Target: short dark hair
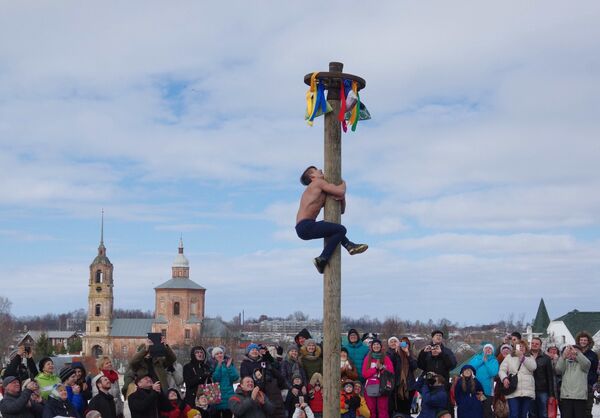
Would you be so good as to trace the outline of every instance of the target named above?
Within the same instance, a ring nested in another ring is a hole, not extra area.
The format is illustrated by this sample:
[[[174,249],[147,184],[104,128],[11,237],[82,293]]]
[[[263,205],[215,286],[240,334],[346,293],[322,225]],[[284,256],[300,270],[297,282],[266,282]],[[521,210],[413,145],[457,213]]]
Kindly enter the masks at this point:
[[[532,337],[532,342],[533,340],[537,340],[541,343],[539,344],[543,344],[543,342],[541,338],[539,337]]]
[[[300,183],[306,186],[307,186],[311,183],[311,179],[310,175],[312,170],[316,170],[316,167],[311,165],[305,169],[300,178]]]
[[[522,340],[522,336],[520,332],[515,331],[511,333],[511,337],[513,337],[513,336],[520,340]]]

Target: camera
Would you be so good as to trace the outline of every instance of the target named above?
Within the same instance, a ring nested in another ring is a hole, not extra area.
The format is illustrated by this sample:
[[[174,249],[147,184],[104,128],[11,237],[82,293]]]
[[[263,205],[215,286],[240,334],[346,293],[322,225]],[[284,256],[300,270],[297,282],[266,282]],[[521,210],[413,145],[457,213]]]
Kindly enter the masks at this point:
[[[433,372],[427,372],[425,376],[425,381],[426,379],[427,384],[431,386],[435,384],[437,380],[436,377],[437,375]]]
[[[406,348],[408,345],[406,341],[402,341],[400,344],[401,349],[402,348]]]

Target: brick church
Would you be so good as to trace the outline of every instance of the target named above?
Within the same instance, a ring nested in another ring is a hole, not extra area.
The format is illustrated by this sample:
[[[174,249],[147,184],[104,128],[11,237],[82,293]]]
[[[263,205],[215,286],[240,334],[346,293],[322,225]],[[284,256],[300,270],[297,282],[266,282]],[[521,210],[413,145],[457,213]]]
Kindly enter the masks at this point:
[[[171,279],[155,287],[155,313],[154,318],[145,319],[115,318],[113,314],[113,266],[107,256],[103,240],[103,223],[102,221],[101,237],[97,255],[90,265],[88,304],[88,313],[86,323],[86,332],[83,338],[83,355],[97,357],[104,354],[116,358],[126,359],[135,353],[139,345],[146,342],[148,332],[160,332],[165,336],[168,344],[172,346],[188,346],[199,339],[205,312],[205,288],[189,279],[189,262],[184,253],[183,241],[180,239],[178,251],[172,266],[172,275]]]

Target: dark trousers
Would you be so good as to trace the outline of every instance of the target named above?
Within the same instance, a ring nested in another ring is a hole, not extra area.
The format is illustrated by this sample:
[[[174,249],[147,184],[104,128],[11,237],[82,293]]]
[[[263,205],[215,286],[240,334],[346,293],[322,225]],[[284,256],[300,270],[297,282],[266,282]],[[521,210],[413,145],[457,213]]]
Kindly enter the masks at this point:
[[[401,399],[396,395],[389,395],[389,417],[393,417],[394,414],[398,412],[405,414],[410,415],[411,408],[414,394],[415,394],[415,390],[411,390],[408,394],[408,399]]]
[[[561,418],[583,418],[587,416],[585,414],[586,410],[586,400],[582,400],[562,399],[561,404],[560,410],[561,414]]]
[[[346,237],[347,230],[343,225],[325,221],[321,221],[317,222],[311,219],[303,219],[295,227],[298,237],[304,240],[309,240],[323,238],[326,240],[325,246],[320,256],[326,260],[330,259],[338,244],[340,243],[345,246],[351,243]]]
[[[486,399],[482,402],[483,414],[483,418],[494,418],[494,415],[492,409],[493,402],[494,398],[491,396],[487,397],[486,395]]]
[[[547,406],[549,395],[547,392],[536,392],[536,397],[531,403],[529,414],[529,418],[547,418]]]
[[[227,409],[224,409],[220,410],[216,410],[215,413],[214,418],[232,418],[232,414],[231,410]]]
[[[530,405],[532,401],[532,398],[526,397],[514,397],[516,398],[511,398],[507,400],[509,405],[509,418],[527,418],[528,413],[530,409]]]

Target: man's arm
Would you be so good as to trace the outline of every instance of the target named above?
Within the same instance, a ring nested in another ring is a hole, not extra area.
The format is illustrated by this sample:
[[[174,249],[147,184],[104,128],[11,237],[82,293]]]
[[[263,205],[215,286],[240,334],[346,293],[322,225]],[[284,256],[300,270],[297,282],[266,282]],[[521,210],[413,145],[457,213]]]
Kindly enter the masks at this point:
[[[320,179],[320,180],[316,181],[316,186],[326,193],[334,197],[335,198],[342,199],[345,197],[346,189],[346,184],[344,180],[340,185],[336,185]]]

